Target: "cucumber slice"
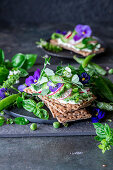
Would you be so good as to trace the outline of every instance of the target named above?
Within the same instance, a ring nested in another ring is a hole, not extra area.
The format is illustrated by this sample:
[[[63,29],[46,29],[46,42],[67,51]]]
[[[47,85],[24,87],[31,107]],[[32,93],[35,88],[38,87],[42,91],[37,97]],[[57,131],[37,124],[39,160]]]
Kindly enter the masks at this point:
[[[86,47],[86,45],[81,42],[81,43],[75,45],[76,48],[82,49]]]
[[[62,78],[56,75],[52,76],[49,77],[52,82],[57,83],[63,83],[63,82]]]

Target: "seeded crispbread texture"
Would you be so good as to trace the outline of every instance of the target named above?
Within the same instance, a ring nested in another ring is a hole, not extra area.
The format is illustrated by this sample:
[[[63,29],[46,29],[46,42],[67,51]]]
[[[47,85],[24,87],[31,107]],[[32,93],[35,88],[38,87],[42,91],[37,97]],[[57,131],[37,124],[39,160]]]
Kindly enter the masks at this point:
[[[51,105],[49,104],[47,104],[47,106],[50,110],[54,118],[58,118],[56,119],[61,123],[71,122],[72,121],[86,119],[91,118],[91,114],[85,109],[75,110],[77,111],[72,112],[68,112],[64,114],[62,114]]]
[[[56,100],[54,99],[50,99],[46,96],[38,95],[38,96],[45,104],[50,110],[53,116],[53,118],[57,118],[57,119],[60,123],[64,123],[74,121],[76,120],[87,119],[91,117],[91,115],[85,108],[85,107],[90,105],[93,100],[95,100],[95,97],[93,97],[93,99],[84,103],[84,102],[80,104],[63,104],[63,106],[60,102],[56,102]],[[31,94],[36,92],[28,88],[27,88],[23,90],[26,91],[24,92]]]
[[[88,101],[88,100],[81,102],[83,103],[77,104],[68,104],[70,103],[65,104],[61,103],[58,101],[54,99],[50,99],[46,96],[42,96],[41,95],[37,96],[43,101],[46,102],[44,101],[51,103],[52,107],[53,105],[55,109],[61,113],[65,113],[70,112],[84,108],[90,106],[91,104],[96,98],[94,95],[91,100]]]
[[[90,52],[84,51],[82,50],[78,51],[74,48],[69,47],[61,44],[59,46],[57,39],[53,39],[55,40],[50,40],[50,42],[53,46],[54,45],[64,48],[64,49],[72,51],[85,57],[91,54],[98,54],[104,52],[105,50],[103,47],[99,48],[99,50],[98,51],[94,50]]]

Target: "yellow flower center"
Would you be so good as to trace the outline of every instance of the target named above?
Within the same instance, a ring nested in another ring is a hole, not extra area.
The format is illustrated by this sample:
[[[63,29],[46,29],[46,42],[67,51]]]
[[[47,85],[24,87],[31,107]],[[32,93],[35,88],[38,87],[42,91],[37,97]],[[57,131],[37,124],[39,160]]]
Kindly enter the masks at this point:
[[[98,116],[98,112],[97,111],[96,116]]]
[[[81,32],[84,34],[85,34],[85,32]]]
[[[37,81],[35,78],[34,82],[36,83]]]
[[[83,81],[86,79],[83,77],[82,80]]]

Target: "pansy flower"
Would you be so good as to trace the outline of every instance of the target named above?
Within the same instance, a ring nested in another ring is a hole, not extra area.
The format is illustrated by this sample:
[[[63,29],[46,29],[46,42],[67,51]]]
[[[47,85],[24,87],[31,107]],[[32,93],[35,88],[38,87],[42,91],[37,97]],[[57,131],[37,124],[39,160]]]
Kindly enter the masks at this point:
[[[55,32],[63,35],[66,35],[67,33],[67,31],[62,31],[58,30]]]
[[[18,88],[19,91],[22,92],[23,92],[26,87],[25,85],[19,85]]]
[[[100,121],[98,120],[102,120],[100,119],[104,118],[105,114],[105,112],[104,112],[98,108],[94,108],[93,111],[93,115],[91,119],[93,123],[96,123]]]
[[[87,84],[89,82],[90,78],[90,76],[85,72],[84,71],[81,75],[81,77],[79,74],[79,79],[82,84]]]
[[[30,77],[26,78],[25,82],[27,86],[30,86],[32,84],[36,84],[40,76],[40,71],[41,73],[40,69],[37,69],[34,74],[33,76],[28,76]]]
[[[51,92],[55,92],[59,87],[61,87],[62,84],[61,83],[53,84],[50,80],[47,84],[48,87],[49,85],[49,89]]]
[[[2,98],[2,99],[6,97],[6,93],[7,89],[3,88],[1,88],[0,91],[0,98]]]
[[[80,24],[76,26],[75,29],[75,30],[77,33],[73,38],[75,41],[80,40],[82,38],[90,37],[92,33],[92,31],[90,27],[91,26],[86,25],[82,25]]]

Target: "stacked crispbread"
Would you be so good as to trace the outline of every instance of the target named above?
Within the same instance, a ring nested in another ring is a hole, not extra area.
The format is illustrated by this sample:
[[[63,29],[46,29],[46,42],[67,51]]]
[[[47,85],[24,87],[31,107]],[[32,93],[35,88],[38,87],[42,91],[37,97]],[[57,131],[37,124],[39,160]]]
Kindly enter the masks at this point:
[[[95,49],[90,52],[88,51],[83,50],[79,50],[79,51],[74,48],[70,47],[66,45],[65,46],[65,42],[64,44],[59,44],[57,39],[52,40],[54,39],[50,40],[50,43],[53,45],[59,46],[67,50],[72,51],[85,57],[91,54],[96,54],[104,52],[106,50],[102,47],[98,49],[100,50],[96,51]]]
[[[57,118],[57,119],[60,123],[64,123],[74,121],[76,120],[87,119],[91,117],[91,115],[87,109],[85,108],[90,105],[91,105],[92,101],[94,101],[96,98],[94,95],[90,101],[86,100],[79,104],[72,104],[68,103],[66,104],[62,103],[55,99],[51,99],[47,96],[38,95],[38,96],[45,104],[49,109],[51,112],[53,116],[53,118]],[[28,88],[27,88],[23,90],[26,91],[24,92],[31,94],[35,93],[34,91]]]

